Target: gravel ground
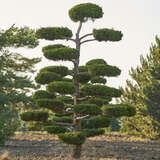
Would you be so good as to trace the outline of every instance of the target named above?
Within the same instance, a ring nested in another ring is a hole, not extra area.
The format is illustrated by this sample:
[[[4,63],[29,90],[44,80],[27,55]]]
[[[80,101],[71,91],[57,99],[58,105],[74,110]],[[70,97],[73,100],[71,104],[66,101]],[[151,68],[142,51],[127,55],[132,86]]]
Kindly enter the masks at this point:
[[[116,134],[111,135],[99,136],[92,138],[88,139],[83,146],[82,155],[82,160],[160,160],[160,141],[151,141],[144,139],[138,139],[134,137],[124,135]],[[5,146],[0,147],[0,155],[7,156],[6,160],[71,160],[71,153],[72,149],[71,146],[65,145],[58,141],[57,137],[52,135],[38,134],[23,134],[17,135],[11,138],[10,140],[6,142]],[[0,156],[0,160],[3,158]]]

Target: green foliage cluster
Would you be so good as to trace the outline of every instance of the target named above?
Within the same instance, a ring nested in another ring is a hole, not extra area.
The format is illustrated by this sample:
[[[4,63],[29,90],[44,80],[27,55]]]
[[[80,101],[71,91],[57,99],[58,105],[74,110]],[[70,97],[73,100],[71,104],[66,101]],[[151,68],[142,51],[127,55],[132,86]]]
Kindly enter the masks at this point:
[[[50,66],[40,69],[40,72],[47,72],[45,71],[50,72],[51,72],[61,75],[61,77],[64,77],[68,75],[69,73],[69,71],[67,67],[65,66]]]
[[[46,131],[50,134],[58,134],[67,132],[67,128],[66,127],[56,126],[47,126],[43,129]]]
[[[44,56],[49,59],[51,60],[58,61],[60,60],[65,61],[71,61],[79,57],[79,51],[77,49],[66,47],[57,47],[59,48],[47,49],[43,49]]]
[[[96,76],[103,76],[112,77],[119,76],[121,72],[121,71],[118,67],[114,66],[107,65],[101,64],[96,64],[94,65],[89,65],[88,67],[88,71],[91,75]]]
[[[0,30],[0,49],[8,47],[16,47],[14,48],[22,47],[35,48],[39,43],[36,37],[35,30],[28,28],[30,27],[26,27],[18,28],[20,27],[15,27],[15,25],[12,25],[9,29],[5,30]]]
[[[106,84],[107,80],[105,78],[97,76],[93,77],[91,80],[92,85],[93,84],[97,83]]]
[[[82,102],[82,103],[89,104],[95,104],[99,106],[100,107],[104,105],[109,103],[112,99],[111,97],[109,98],[109,97],[104,99],[100,98],[90,98],[87,100]]]
[[[134,105],[136,108],[137,114],[133,117],[124,117],[123,120],[123,125],[121,131],[140,136],[140,137],[144,137],[152,139],[159,139],[160,137],[160,112],[159,97],[158,99],[159,93],[159,80],[155,78],[158,76],[153,75],[153,72],[160,75],[160,72],[158,71],[160,59],[160,40],[157,36],[156,39],[155,37],[156,43],[151,45],[149,52],[149,53],[146,57],[140,56],[140,63],[141,65],[136,67],[135,69],[131,68],[129,73],[132,80],[134,80],[134,84],[132,81],[128,80],[126,82],[126,86],[125,88],[121,88],[122,94],[122,98],[121,96],[120,102],[129,104],[130,105]]]
[[[70,96],[57,96],[56,99],[64,103],[69,104],[73,104],[73,98]]]
[[[52,72],[44,71],[46,72],[39,72],[35,78],[35,81],[40,84],[47,84],[54,81],[61,81],[62,79],[60,75],[56,73]]]
[[[85,66],[79,66],[78,70],[79,68],[79,72],[88,72],[88,68]]]
[[[92,137],[102,135],[106,132],[105,131],[104,129],[83,129],[82,132],[85,136],[86,137]]]
[[[86,96],[90,96],[97,97],[95,96],[104,98],[107,97],[120,97],[121,95],[121,91],[118,89],[116,89],[111,87],[100,85],[96,85],[89,84],[85,85],[82,89],[82,91]]]
[[[26,111],[28,112],[23,112],[20,116],[22,120],[27,121],[32,121],[30,120],[35,121],[40,121],[44,122],[48,119],[49,115],[48,112],[44,111]]]
[[[60,112],[61,113],[63,111],[64,107],[64,103],[58,100],[53,99],[49,99],[45,98],[47,99],[43,98],[45,99],[37,99],[36,101],[38,106],[40,107],[49,109],[53,111],[54,112]]]
[[[56,97],[54,94],[50,94],[50,93],[44,90],[39,90],[35,92],[33,96],[33,97],[35,100],[38,99],[47,99],[45,98],[49,99],[52,99]]]
[[[76,104],[78,105],[74,105],[74,112],[81,115],[88,115],[86,114],[93,115],[98,115],[102,113],[101,109],[95,104]]]
[[[42,39],[51,40],[62,39],[71,38],[72,36],[72,31],[66,27],[48,27],[44,28],[41,28],[37,30],[36,34],[37,38]]]
[[[48,92],[53,93],[58,92],[56,93],[65,94],[73,94],[75,92],[75,88],[74,84],[70,82],[56,81],[57,82],[53,82],[49,83],[47,87],[46,87]]]
[[[20,122],[18,118],[18,113],[15,109],[8,107],[3,107],[2,103],[0,106],[0,112],[1,110],[0,115],[0,145],[4,145],[5,141],[9,139],[9,137],[13,136],[14,134],[14,133],[20,125]]]
[[[17,53],[11,52],[8,50],[12,47],[16,48],[20,47],[33,48],[38,45],[38,41],[35,36],[35,31],[27,27],[20,28],[13,26],[6,30],[0,30],[0,143],[2,146],[9,137],[14,135],[14,133],[21,125],[19,117],[19,109],[31,107],[35,108],[37,107],[32,97],[27,94],[32,90],[40,87],[35,85],[28,75],[28,73],[35,73],[34,65],[40,62],[40,58],[34,58],[30,59],[23,56]]]
[[[107,62],[103,59],[93,59],[89,61],[86,63],[86,66],[93,65],[99,65],[97,64],[107,65]]]
[[[136,114],[136,110],[135,107],[125,104],[117,104],[115,105],[105,105],[102,107],[103,113],[105,116],[114,118],[118,118],[123,116],[127,116],[130,117],[135,115]]]
[[[64,116],[60,117],[56,116],[53,116],[52,119],[52,121],[57,122],[62,122],[66,123],[64,122],[68,123],[72,123],[73,121],[73,117],[71,116]]]
[[[88,73],[80,73],[78,74],[77,75],[77,79],[79,83],[84,84],[85,84],[90,81],[91,77]]]
[[[90,3],[83,3],[85,4],[80,4],[75,6],[69,10],[69,15],[72,21],[75,22],[81,21],[82,22],[86,22],[84,21],[88,20],[88,18],[93,19],[101,18],[103,15],[103,13],[102,8],[97,5]]]
[[[117,31],[113,29],[110,29],[105,28],[101,29],[95,29],[93,30],[93,34],[96,40],[101,41],[120,41],[122,39],[123,33],[122,35],[121,31]]]
[[[86,138],[85,135],[81,134],[83,133],[77,132],[67,132],[63,134],[58,134],[59,139],[64,143],[66,144],[75,145],[80,145],[84,143]]]
[[[82,123],[82,128],[85,129],[91,129],[104,128],[108,127],[110,124],[110,120],[111,122],[110,118],[101,116],[102,117],[93,117],[89,120],[83,120]]]

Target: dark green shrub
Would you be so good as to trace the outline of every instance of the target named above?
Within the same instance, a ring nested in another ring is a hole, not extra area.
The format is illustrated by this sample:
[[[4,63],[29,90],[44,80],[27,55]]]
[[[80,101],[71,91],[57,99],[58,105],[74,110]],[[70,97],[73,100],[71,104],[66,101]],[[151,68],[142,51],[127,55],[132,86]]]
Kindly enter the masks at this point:
[[[117,104],[115,105],[106,105],[102,107],[102,110],[105,116],[112,117],[116,118],[124,116],[129,116],[127,117],[134,116],[136,113],[136,108],[132,106],[125,104]]]
[[[67,132],[69,133],[59,134],[58,135],[59,139],[64,143],[72,145],[80,145],[84,143],[86,138],[85,137],[82,133],[78,132]]]
[[[95,19],[100,18],[104,15],[103,14],[102,8],[97,5],[90,3],[83,3],[85,4],[80,4],[75,6],[69,10],[69,15],[72,21],[75,22],[82,21],[80,22],[85,22],[87,17],[88,20],[88,18]]]
[[[63,66],[50,66],[43,68],[39,71],[42,72],[47,72],[45,71],[49,72],[53,72],[62,76],[63,77],[68,75],[69,71],[67,67]]]
[[[65,47],[60,47],[62,48],[47,49],[43,50],[44,56],[49,59],[56,61],[62,60],[63,61],[71,61],[78,58],[79,56],[79,51],[77,49]]]
[[[58,82],[53,82],[48,85],[47,87],[47,91],[51,93],[58,92],[56,93],[65,94],[71,94],[75,93],[75,86],[72,84],[74,83],[68,82],[56,81]]]
[[[56,126],[47,126],[43,129],[46,131],[50,134],[58,134],[67,132],[67,128],[66,127]]]
[[[47,120],[49,116],[48,112],[44,111],[29,111],[25,112],[22,112],[24,113],[20,114],[21,119],[24,121],[40,121],[45,122]]]
[[[50,93],[44,90],[39,90],[35,92],[33,96],[33,97],[35,100],[38,99],[46,99],[44,98],[50,99],[54,99],[56,96],[54,94],[50,94]]]
[[[89,81],[91,77],[88,73],[81,73],[77,74],[77,79],[79,83],[84,84],[88,82],[89,82]]]
[[[114,77],[120,75],[121,71],[118,67],[114,66],[107,65],[101,64],[97,64],[93,65],[89,65],[88,67],[88,71],[91,75],[96,76],[101,76]]]
[[[40,99],[36,100],[38,106],[40,107],[49,109],[53,111],[54,112],[62,112],[64,108],[64,103],[58,100],[53,99],[49,99],[45,98],[47,99]]]
[[[94,115],[98,115],[102,113],[101,109],[95,104],[76,104],[78,105],[74,105],[74,112],[81,115],[87,115],[85,114]]]
[[[108,127],[110,125],[110,121],[112,121],[107,117],[94,117],[90,118],[90,120],[83,120],[82,123],[82,128],[85,129],[91,129],[104,128]]]
[[[96,76],[97,77],[93,77],[91,80],[92,85],[93,84],[98,83],[105,84],[107,80],[104,78]]]
[[[85,137],[92,137],[101,135],[105,133],[105,130],[103,129],[83,129],[82,132],[83,135],[84,133]]]
[[[89,65],[93,65],[100,64],[107,65],[107,62],[105,60],[101,59],[93,59],[89,61],[86,63],[87,68]]]
[[[41,28],[37,30],[36,34],[37,38],[42,39],[51,40],[62,39],[71,38],[72,36],[72,31],[66,27],[48,27],[44,28]]]
[[[70,96],[57,96],[57,98],[56,99],[64,103],[69,104],[73,104],[73,98]]]
[[[88,84],[84,86],[83,85],[82,92],[87,96],[93,96],[93,97],[95,96],[104,98],[107,97],[120,97],[121,95],[121,91],[118,89],[117,89],[110,87],[102,85],[96,85]]]
[[[57,122],[71,123],[73,122],[73,120],[72,116],[64,116],[60,117],[56,116],[53,116],[51,120]]]
[[[93,34],[96,40],[101,41],[120,41],[122,39],[123,33],[122,35],[121,31],[116,31],[112,29],[108,29],[105,28],[101,29],[95,29],[93,30]]]
[[[84,103],[87,104],[95,104],[100,107],[104,105],[104,104],[108,104],[112,99],[113,98],[108,98],[104,99],[100,98],[90,98],[86,101],[82,102],[84,105]]]
[[[79,72],[88,72],[88,68],[85,66],[79,66]]]
[[[48,72],[46,71],[44,72],[39,72],[35,78],[35,81],[38,83],[43,84],[47,84],[54,81],[60,81],[62,79],[60,75],[52,72]]]

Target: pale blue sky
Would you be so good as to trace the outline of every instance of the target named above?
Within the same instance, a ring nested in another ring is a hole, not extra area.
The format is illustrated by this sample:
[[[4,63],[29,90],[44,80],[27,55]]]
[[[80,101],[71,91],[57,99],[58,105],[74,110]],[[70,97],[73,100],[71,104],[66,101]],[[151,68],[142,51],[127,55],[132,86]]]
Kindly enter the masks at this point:
[[[154,39],[155,35],[160,35],[160,0],[3,0],[1,2],[0,13],[1,29],[6,29],[14,23],[18,26],[28,26],[36,29],[37,28],[47,26],[64,26],[68,27],[73,30],[74,34],[76,30],[79,23],[73,23],[70,19],[68,15],[68,10],[75,5],[81,3],[91,2],[97,4],[103,8],[104,15],[102,19],[84,24],[81,34],[90,33],[92,30],[92,28],[113,28],[122,31],[124,35],[123,39],[119,42],[106,42],[96,42],[96,41],[87,43],[82,46],[81,55],[81,64],[86,64],[84,63],[93,58],[102,58],[106,60],[110,65],[116,65],[122,70],[122,74],[116,78],[111,78],[108,80],[108,84],[118,87],[118,86],[125,85],[125,81],[128,77],[128,72],[131,67],[136,67],[139,63],[139,57],[142,53],[145,56],[149,52],[149,48],[152,42],[154,43]],[[19,51],[23,52],[23,55],[31,57],[38,57],[42,56],[41,47],[47,44],[56,43],[67,43],[64,41],[47,42],[41,41],[40,46],[32,50],[19,49]],[[46,60],[43,60],[41,64],[38,65],[38,68],[44,66],[55,64],[54,62],[50,63]],[[66,44],[74,47],[73,42]],[[71,63],[64,63],[70,66],[71,66]]]

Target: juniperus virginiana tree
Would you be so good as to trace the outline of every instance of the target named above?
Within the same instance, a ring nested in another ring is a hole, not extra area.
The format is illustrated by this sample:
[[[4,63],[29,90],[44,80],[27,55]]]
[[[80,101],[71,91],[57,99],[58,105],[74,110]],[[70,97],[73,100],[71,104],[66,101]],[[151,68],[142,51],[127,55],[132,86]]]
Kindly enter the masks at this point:
[[[157,36],[156,39],[156,44],[155,44],[150,47],[150,52],[146,57],[145,59],[142,55],[140,58],[141,65],[136,67],[135,69],[131,68],[130,73],[130,77],[135,81],[127,80],[127,84],[125,88],[121,88],[122,93],[121,100],[122,103],[126,103],[130,105],[134,105],[136,107],[137,113],[134,117],[124,117],[124,119],[123,126],[121,130],[124,132],[128,132],[130,134],[134,134],[152,139],[159,139],[160,137],[160,105],[159,101],[160,97],[159,91],[160,81],[160,40]]]
[[[35,79],[37,83],[46,85],[46,90],[40,90],[35,93],[34,97],[40,107],[49,109],[56,115],[49,121],[47,120],[48,116],[45,112],[43,117],[41,111],[41,118],[38,112],[30,111],[32,112],[26,112],[22,114],[22,119],[27,120],[32,120],[36,121],[40,120],[47,124],[51,125],[44,128],[50,133],[58,134],[59,139],[63,142],[67,144],[73,145],[73,159],[80,159],[82,145],[85,141],[86,137],[96,136],[104,133],[103,127],[109,127],[110,118],[122,116],[131,116],[135,114],[135,108],[124,104],[114,105],[109,104],[113,97],[117,97],[121,96],[121,91],[118,89],[106,86],[106,79],[103,77],[114,77],[120,75],[121,71],[118,67],[109,65],[104,59],[94,59],[89,61],[83,66],[79,66],[80,56],[80,49],[83,44],[92,41],[120,41],[122,37],[122,32],[107,28],[97,29],[93,29],[92,33],[80,36],[80,32],[83,24],[90,20],[95,20],[103,16],[102,8],[97,5],[90,3],[86,3],[75,6],[69,10],[69,16],[73,22],[78,22],[79,24],[77,31],[74,38],[71,30],[66,27],[54,27],[40,28],[37,32],[37,37],[40,39],[50,40],[52,41],[61,39],[62,40],[69,40],[75,43],[76,47],[72,48],[61,44],[54,44],[43,47],[42,51],[46,58],[53,61],[69,61],[73,62],[73,69],[69,70],[66,66],[49,66],[41,69]],[[90,39],[85,39],[89,37],[93,37]]]

